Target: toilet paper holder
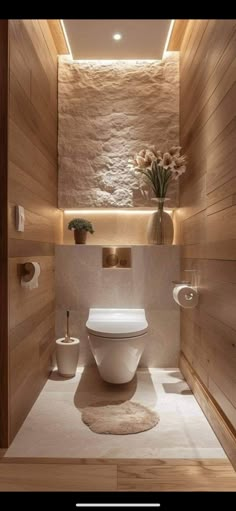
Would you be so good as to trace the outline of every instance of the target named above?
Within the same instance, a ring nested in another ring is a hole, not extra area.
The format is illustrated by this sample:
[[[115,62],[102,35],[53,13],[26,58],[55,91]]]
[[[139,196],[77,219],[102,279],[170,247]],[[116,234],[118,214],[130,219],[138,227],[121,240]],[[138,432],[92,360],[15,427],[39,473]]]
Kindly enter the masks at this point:
[[[183,271],[189,274],[187,275],[191,277],[190,280],[186,279],[180,280],[173,280],[172,282],[175,286],[180,285],[184,285],[194,287],[196,290],[197,288],[197,270],[195,269],[188,269]]]
[[[33,278],[35,271],[34,265],[30,262],[25,262],[27,263],[22,264],[22,279],[24,282],[28,282]]]
[[[173,292],[173,297],[175,302],[180,306],[184,308],[192,308],[197,306],[198,302],[198,290],[196,286],[190,285],[192,284],[188,281],[181,280],[179,281],[175,280],[177,281],[172,281],[174,285]]]
[[[40,268],[40,264],[36,262],[27,262],[21,265],[21,273],[20,271],[21,277],[21,285],[22,287],[30,289],[30,290],[38,287],[38,281],[40,274],[41,270]]]

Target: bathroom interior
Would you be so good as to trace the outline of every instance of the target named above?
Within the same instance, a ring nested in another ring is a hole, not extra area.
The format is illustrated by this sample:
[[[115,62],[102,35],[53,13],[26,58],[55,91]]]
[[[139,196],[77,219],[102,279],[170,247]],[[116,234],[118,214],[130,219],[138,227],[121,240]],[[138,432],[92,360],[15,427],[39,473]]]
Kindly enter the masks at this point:
[[[0,279],[0,491],[236,491],[236,117],[236,58],[235,54],[236,20],[118,20],[82,20],[10,19],[0,21],[0,206],[1,210]],[[147,182],[134,166],[136,156],[153,146],[164,153],[173,148],[186,156],[186,172],[171,181],[162,210],[158,209]],[[84,219],[92,225],[94,232],[88,232],[86,242],[76,243],[68,224],[76,218]],[[115,410],[124,406],[122,428],[116,431]],[[87,422],[88,408],[101,417],[92,426]],[[152,239],[153,226],[164,231],[162,238]],[[129,416],[131,405],[139,407]],[[65,336],[75,340],[65,343]]]

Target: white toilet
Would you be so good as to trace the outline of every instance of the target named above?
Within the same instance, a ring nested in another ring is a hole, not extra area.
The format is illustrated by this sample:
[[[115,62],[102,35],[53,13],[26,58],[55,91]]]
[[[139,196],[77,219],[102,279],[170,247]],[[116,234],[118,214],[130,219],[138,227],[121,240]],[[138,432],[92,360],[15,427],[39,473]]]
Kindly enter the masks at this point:
[[[93,354],[100,374],[103,379],[110,383],[120,384],[128,382],[132,379],[136,371],[141,356],[145,347],[147,336],[148,324],[146,318],[144,309],[129,309],[91,308],[89,311],[89,316],[86,324],[90,346]]]

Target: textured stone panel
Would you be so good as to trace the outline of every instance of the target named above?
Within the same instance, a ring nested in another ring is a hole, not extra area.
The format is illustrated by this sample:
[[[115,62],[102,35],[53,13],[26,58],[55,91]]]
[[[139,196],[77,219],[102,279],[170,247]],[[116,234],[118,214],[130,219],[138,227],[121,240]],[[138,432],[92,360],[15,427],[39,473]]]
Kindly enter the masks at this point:
[[[145,199],[140,191],[139,177],[127,165],[131,156],[144,147],[155,143],[162,151],[179,142],[179,68],[178,53],[172,53],[170,57],[161,62],[155,61],[151,62],[139,61],[132,63],[121,61],[103,64],[96,62],[70,62],[67,57],[60,57],[59,62],[59,207],[65,208],[74,207],[129,207],[153,205],[150,200]],[[168,195],[173,198],[172,205],[176,204],[178,184],[174,182]]]

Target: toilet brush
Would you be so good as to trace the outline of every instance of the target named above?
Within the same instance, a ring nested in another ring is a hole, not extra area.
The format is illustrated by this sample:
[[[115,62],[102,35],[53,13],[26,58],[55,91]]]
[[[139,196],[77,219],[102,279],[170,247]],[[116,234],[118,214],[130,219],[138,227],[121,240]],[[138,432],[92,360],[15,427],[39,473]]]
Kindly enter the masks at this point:
[[[70,343],[71,341],[70,335],[69,332],[69,322],[70,312],[68,309],[66,312],[67,321],[66,326],[66,332],[64,342],[66,343]]]
[[[71,377],[75,375],[77,366],[78,365],[79,349],[80,342],[78,338],[70,337],[69,324],[70,312],[68,309],[66,312],[66,329],[65,336],[56,340],[56,358],[58,370],[59,374],[64,377]]]

